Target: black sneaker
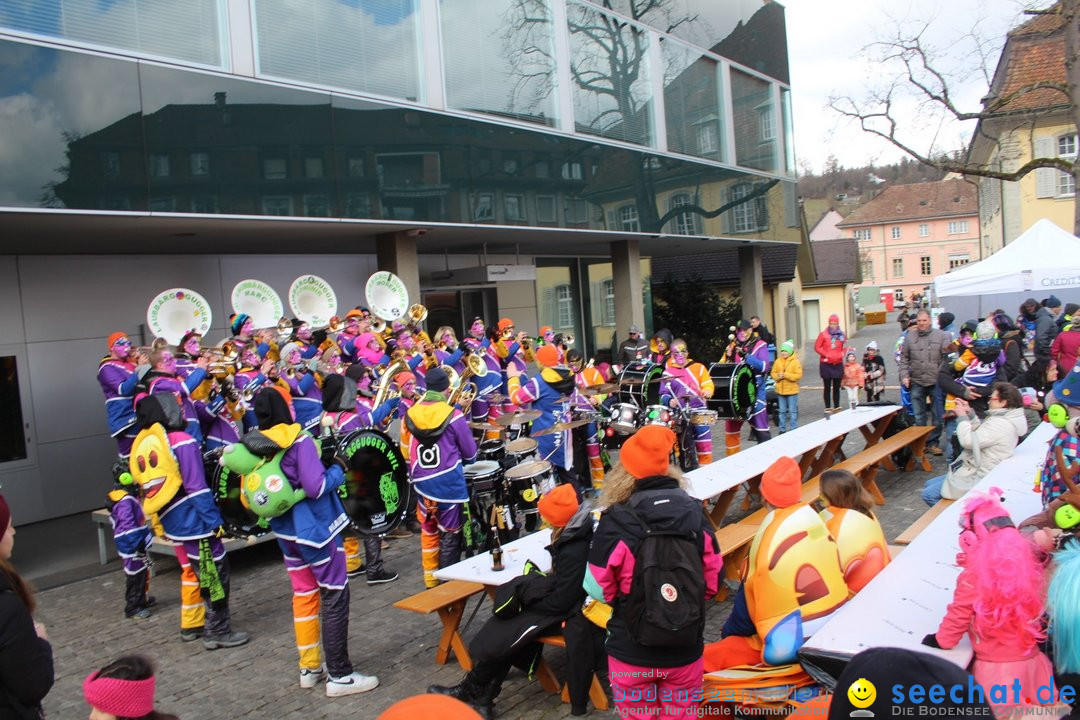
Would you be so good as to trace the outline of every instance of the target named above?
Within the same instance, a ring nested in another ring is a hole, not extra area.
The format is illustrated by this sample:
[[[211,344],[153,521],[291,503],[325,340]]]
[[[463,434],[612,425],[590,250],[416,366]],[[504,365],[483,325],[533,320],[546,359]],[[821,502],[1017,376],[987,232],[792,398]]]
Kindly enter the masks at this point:
[[[215,650],[221,648],[231,648],[241,646],[247,643],[250,639],[248,633],[240,631],[234,631],[224,634],[211,636],[204,634],[203,641],[204,648],[208,650]]]
[[[189,642],[197,640],[203,637],[205,633],[204,627],[199,627],[193,628],[181,629],[180,636],[181,641],[185,642]]]
[[[399,576],[396,572],[390,571],[384,568],[377,572],[368,573],[367,578],[367,585],[373,585],[387,583],[397,580]]]
[[[356,570],[348,571],[346,575],[350,578],[354,578],[366,574],[367,569],[365,564],[361,564]]]

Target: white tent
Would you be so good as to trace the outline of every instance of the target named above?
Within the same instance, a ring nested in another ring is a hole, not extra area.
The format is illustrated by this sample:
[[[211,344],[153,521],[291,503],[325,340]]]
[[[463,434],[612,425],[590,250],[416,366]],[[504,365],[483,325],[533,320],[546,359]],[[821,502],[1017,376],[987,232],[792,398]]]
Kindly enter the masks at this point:
[[[934,278],[934,293],[939,303],[961,320],[971,317],[982,317],[999,306],[1012,315],[1027,296],[1040,300],[1054,294],[1064,302],[1080,302],[1080,239],[1046,219],[1041,219],[1027,231],[989,258]]]

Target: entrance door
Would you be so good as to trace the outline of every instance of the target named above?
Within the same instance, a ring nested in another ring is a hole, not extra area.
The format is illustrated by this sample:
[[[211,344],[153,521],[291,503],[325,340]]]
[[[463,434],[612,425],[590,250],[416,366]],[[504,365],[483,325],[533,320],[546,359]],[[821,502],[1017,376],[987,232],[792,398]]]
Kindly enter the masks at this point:
[[[820,304],[818,299],[804,299],[803,304],[803,309],[805,312],[804,338],[816,338],[822,328],[820,317]]]
[[[497,303],[495,288],[477,288],[461,290],[433,290],[424,292],[422,301],[429,312],[426,324],[429,334],[433,335],[440,326],[448,326],[452,327],[459,340],[463,338],[474,317],[482,317],[487,325],[491,325],[497,322]]]

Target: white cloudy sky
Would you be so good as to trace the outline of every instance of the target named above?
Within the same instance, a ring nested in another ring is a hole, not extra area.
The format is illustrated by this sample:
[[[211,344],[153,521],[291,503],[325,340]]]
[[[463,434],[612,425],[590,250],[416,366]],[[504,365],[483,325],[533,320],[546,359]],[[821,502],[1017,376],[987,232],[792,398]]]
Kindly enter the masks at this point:
[[[831,153],[845,166],[893,162],[901,157],[900,151],[862,131],[827,108],[830,96],[864,97],[871,88],[882,86],[889,78],[888,70],[870,59],[864,48],[873,42],[887,39],[899,27],[912,28],[926,26],[924,39],[943,54],[939,65],[954,77],[954,93],[961,108],[975,110],[986,89],[975,44],[965,37],[976,23],[982,36],[993,40],[983,45],[984,54],[988,54],[991,74],[1005,31],[1028,18],[1020,13],[1026,6],[1045,7],[1051,3],[1020,0],[860,0],[856,2],[838,2],[834,0],[783,0],[786,10],[797,156],[817,172]],[[915,147],[923,152],[933,145],[942,150],[966,146],[973,124],[944,124],[913,102],[905,102],[900,116]]]

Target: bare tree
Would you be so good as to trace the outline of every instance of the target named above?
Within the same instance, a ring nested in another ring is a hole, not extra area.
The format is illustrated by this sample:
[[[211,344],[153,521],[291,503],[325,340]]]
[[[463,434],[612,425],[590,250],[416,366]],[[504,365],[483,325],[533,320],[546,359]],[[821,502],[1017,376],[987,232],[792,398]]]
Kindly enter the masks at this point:
[[[1080,30],[1078,12],[1080,0],[1059,0],[1047,9],[1025,9],[1024,14],[1043,20],[1031,31],[1064,43],[1064,82],[1059,78],[1036,78],[1003,94],[1001,88],[993,87],[988,47],[997,47],[981,36],[978,21],[967,37],[976,51],[984,53],[979,59],[990,93],[982,100],[982,109],[965,109],[958,106],[953,89],[955,76],[946,71],[949,61],[926,41],[928,22],[911,32],[899,27],[890,38],[872,44],[866,50],[885,67],[896,71],[884,88],[873,91],[863,100],[845,96],[830,98],[830,107],[841,115],[857,122],[863,131],[882,138],[923,164],[972,177],[990,178],[1014,182],[1040,168],[1053,168],[1080,178],[1080,156],[1070,159],[1053,156],[1035,156],[1018,167],[1005,169],[999,159],[989,163],[978,163],[969,155],[945,153],[937,146],[938,138],[935,134],[925,147],[915,138],[916,132],[898,120],[898,108],[913,99],[921,111],[939,119],[976,123],[974,142],[998,143],[1000,138],[1019,130],[1033,133],[1036,122],[1052,114],[1067,114],[1073,124],[1080,128]],[[1080,203],[1074,203],[1074,233],[1080,234]],[[1023,102],[1034,98],[1037,93],[1039,103]]]

